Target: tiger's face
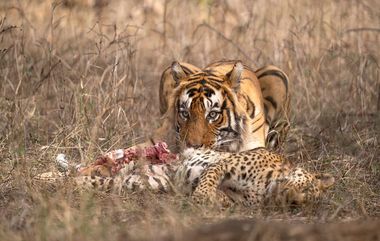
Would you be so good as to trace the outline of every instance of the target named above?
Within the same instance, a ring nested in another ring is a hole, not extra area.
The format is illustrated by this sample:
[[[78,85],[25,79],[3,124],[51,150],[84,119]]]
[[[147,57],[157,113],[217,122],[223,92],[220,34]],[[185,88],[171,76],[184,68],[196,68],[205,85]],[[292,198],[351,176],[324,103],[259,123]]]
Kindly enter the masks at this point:
[[[178,78],[179,83],[176,89],[175,118],[177,136],[180,143],[184,147],[191,147],[195,148],[204,147],[233,152],[237,152],[241,142],[241,133],[243,122],[243,118],[241,118],[235,107],[236,99],[236,95],[231,88],[230,79],[225,79],[201,72],[193,74],[187,76],[182,73],[174,72],[181,66],[175,66],[173,72],[174,79]]]

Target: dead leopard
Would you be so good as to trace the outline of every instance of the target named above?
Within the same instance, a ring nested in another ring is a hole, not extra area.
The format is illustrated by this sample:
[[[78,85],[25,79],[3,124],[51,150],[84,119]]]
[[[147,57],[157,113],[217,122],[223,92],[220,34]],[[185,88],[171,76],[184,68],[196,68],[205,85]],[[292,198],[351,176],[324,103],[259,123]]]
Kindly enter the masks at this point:
[[[234,203],[242,204],[247,206],[264,204],[269,202],[277,205],[292,204],[303,204],[318,199],[323,192],[333,185],[335,179],[329,174],[313,174],[301,168],[295,167],[282,156],[261,148],[251,150],[238,153],[219,152],[207,149],[197,149],[189,148],[182,153],[180,160],[165,164],[150,164],[136,165],[132,162],[120,169],[117,175],[111,176],[89,176],[85,175],[74,177],[76,185],[80,187],[88,187],[123,194],[129,190],[143,190],[148,189],[156,191],[170,192],[174,189],[186,195],[192,195],[192,199],[199,203],[209,203],[220,204],[224,206]],[[115,155],[108,155],[108,160]]]
[[[328,174],[313,174],[301,168],[294,166],[282,156],[261,148],[252,150],[238,153],[224,153],[205,169],[200,176],[192,197],[198,203],[206,203],[206,202],[227,204],[230,202],[240,203],[246,206],[261,205],[269,202],[278,205],[303,204],[308,203],[320,198],[321,194],[334,184],[334,177]],[[198,154],[199,159],[203,159],[209,157],[208,151],[203,154]]]

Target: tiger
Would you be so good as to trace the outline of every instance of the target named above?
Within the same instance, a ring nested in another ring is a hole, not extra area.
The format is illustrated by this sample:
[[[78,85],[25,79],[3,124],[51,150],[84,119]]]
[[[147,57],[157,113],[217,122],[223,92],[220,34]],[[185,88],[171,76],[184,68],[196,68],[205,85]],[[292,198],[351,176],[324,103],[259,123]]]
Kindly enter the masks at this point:
[[[159,141],[163,140],[180,149],[187,147],[201,147],[230,152],[238,152],[253,149],[259,147],[266,147],[271,150],[277,148],[284,142],[289,126],[289,94],[288,87],[289,79],[283,71],[272,65],[266,66],[255,71],[240,60],[223,60],[210,64],[202,69],[188,63],[173,62],[171,66],[165,69],[161,77],[159,92],[160,111],[162,115],[163,125],[153,134],[152,141]]]

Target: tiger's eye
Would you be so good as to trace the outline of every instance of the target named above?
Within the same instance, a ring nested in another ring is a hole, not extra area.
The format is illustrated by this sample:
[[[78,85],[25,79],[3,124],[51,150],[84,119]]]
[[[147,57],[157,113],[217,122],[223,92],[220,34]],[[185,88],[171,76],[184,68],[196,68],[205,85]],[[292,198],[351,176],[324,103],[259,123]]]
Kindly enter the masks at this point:
[[[208,119],[213,120],[217,119],[217,118],[219,115],[219,113],[215,111],[211,111],[210,113],[209,111],[208,117],[207,115]]]
[[[183,110],[179,112],[180,117],[183,119],[188,119],[190,114],[189,113],[188,111],[183,111]]]

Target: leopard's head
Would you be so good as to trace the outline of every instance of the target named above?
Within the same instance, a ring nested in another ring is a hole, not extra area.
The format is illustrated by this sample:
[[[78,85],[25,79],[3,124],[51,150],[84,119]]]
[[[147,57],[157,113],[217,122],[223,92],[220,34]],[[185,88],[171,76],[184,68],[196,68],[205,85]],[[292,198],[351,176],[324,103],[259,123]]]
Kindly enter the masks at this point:
[[[312,174],[305,171],[304,169],[298,168],[288,177],[281,180],[276,181],[271,187],[270,194],[271,198],[275,201],[277,205],[301,205],[311,203],[321,198],[322,194],[334,184],[335,180],[333,176],[329,174]]]

